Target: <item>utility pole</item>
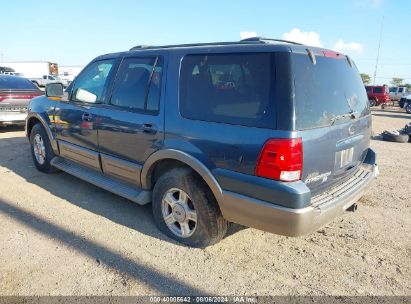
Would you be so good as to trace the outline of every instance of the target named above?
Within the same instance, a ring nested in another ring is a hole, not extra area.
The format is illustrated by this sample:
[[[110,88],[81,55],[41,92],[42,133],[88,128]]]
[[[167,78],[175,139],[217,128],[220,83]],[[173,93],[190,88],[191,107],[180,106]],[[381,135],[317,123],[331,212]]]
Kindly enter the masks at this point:
[[[383,28],[384,19],[384,15],[382,18],[380,32],[378,47],[376,62],[373,78],[373,85],[375,85],[377,72],[378,65],[380,53],[381,44]]]

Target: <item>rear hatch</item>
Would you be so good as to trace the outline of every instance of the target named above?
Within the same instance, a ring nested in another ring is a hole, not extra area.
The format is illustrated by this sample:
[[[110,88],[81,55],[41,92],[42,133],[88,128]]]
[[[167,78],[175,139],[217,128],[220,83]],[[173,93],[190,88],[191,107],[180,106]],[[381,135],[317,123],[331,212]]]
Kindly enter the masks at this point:
[[[0,78],[0,111],[4,113],[5,112],[25,112],[31,99],[38,96],[45,94],[37,88],[32,82],[27,79],[21,77],[9,76],[5,76],[1,75]]]
[[[351,177],[364,159],[369,147],[371,131],[371,118],[366,91],[356,67],[352,61],[346,57],[329,51],[316,51],[315,56],[310,56],[306,53],[291,53],[291,68],[294,81],[295,129],[302,139],[303,145],[303,170],[302,179],[315,195]]]

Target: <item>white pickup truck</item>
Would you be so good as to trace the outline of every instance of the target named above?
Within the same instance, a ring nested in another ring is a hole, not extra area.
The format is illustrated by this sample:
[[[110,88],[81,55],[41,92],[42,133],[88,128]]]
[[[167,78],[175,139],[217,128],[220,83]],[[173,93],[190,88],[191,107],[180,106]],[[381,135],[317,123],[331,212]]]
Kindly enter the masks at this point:
[[[404,96],[409,94],[406,87],[390,87],[389,90],[389,95],[391,100],[394,101],[398,101]]]
[[[407,113],[411,114],[411,95],[406,95],[401,98],[399,103],[400,107],[405,109]]]
[[[59,76],[51,75],[44,75],[40,78],[27,78],[39,87],[44,87],[48,84],[51,83],[62,83],[65,87],[68,85],[66,80],[61,79]]]

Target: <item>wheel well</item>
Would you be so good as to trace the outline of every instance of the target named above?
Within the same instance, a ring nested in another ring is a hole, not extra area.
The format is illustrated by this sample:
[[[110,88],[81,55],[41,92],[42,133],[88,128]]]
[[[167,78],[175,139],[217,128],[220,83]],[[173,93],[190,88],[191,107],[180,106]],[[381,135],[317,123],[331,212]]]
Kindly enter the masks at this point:
[[[153,165],[153,170],[152,168],[151,173],[149,176],[149,183],[150,181],[149,187],[152,189],[154,186],[159,177],[164,173],[175,168],[186,167],[192,169],[192,168],[183,162],[173,159],[164,159],[159,161]]]
[[[30,137],[31,131],[35,124],[36,125],[37,123],[41,123],[37,118],[33,117],[31,118],[30,118],[27,124],[27,136]]]
[[[200,173],[184,162],[174,159],[162,159],[155,163],[150,171],[148,179],[148,185],[149,189],[153,189],[154,186],[159,177],[164,173],[175,168],[187,168],[193,171],[199,180],[209,189],[209,193],[216,201],[218,206],[219,204],[218,199],[215,193],[214,194],[211,187],[201,175]]]

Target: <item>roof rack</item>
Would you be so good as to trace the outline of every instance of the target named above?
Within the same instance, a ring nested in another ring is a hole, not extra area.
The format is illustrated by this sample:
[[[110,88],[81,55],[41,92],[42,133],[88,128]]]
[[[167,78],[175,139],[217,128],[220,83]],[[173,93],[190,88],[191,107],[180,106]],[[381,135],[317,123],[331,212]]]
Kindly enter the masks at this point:
[[[254,43],[256,44],[261,43],[266,43],[266,41],[274,41],[278,42],[289,43],[299,45],[303,45],[301,44],[296,42],[279,39],[274,39],[262,37],[250,37],[252,38],[243,39],[239,41],[229,42],[216,42],[202,43],[182,44],[168,45],[160,46],[138,45],[134,47],[133,47],[129,50],[132,51],[144,49],[163,49],[177,47],[185,47],[206,46],[229,45],[247,44]]]
[[[153,46],[139,45],[131,48],[130,51],[138,50],[143,49],[161,49],[177,47],[185,47],[204,46],[223,45],[243,44],[245,44],[248,42],[237,41],[235,42],[218,42],[202,43],[182,44],[169,45],[157,46]]]
[[[303,44],[292,41],[280,39],[276,39],[263,37],[252,37],[248,38],[240,40],[242,42],[256,42],[265,43],[265,41],[270,41],[281,42],[294,44],[298,45],[302,45]]]

